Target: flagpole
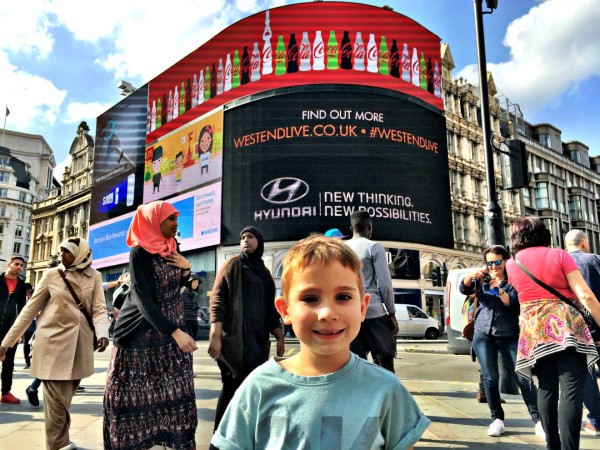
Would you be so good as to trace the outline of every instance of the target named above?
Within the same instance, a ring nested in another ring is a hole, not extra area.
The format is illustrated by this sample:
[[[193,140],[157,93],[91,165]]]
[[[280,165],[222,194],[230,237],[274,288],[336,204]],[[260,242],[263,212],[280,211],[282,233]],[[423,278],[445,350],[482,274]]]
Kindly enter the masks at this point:
[[[5,105],[5,112],[3,129],[2,134],[2,146],[4,146],[5,135],[6,125],[7,114],[9,110],[7,105]]]

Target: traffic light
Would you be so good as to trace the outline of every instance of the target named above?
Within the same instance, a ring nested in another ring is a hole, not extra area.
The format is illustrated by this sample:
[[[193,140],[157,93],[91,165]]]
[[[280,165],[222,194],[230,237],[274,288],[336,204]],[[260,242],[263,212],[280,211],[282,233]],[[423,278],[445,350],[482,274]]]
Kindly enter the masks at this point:
[[[528,155],[523,141],[519,140],[507,140],[501,147],[501,153],[502,189],[509,190],[522,188],[528,186],[532,175],[528,171]]]

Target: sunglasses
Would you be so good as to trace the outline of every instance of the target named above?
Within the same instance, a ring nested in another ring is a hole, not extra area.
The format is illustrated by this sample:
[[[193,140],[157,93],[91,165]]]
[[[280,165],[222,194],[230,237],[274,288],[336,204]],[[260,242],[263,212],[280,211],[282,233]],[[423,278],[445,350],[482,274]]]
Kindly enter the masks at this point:
[[[493,267],[494,265],[499,266],[503,263],[504,260],[502,259],[498,259],[500,260],[491,261],[487,261],[486,263],[488,267]]]

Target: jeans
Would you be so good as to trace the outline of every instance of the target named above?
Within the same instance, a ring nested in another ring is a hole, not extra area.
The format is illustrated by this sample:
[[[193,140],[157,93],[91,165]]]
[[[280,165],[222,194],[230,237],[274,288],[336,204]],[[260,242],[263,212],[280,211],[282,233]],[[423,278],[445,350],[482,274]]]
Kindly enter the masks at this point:
[[[504,411],[501,405],[501,399],[499,389],[498,354],[502,355],[507,369],[510,374],[515,374],[517,383],[519,387],[525,404],[534,423],[540,420],[537,402],[537,389],[528,379],[516,373],[515,368],[518,340],[518,336],[508,337],[496,337],[475,331],[472,344],[479,362],[484,383],[485,392],[492,419],[504,420]]]
[[[539,383],[538,392],[538,402],[542,424],[546,434],[547,448],[555,450],[575,450],[579,448],[579,444],[583,403],[583,392],[585,379],[588,374],[585,355],[578,353],[573,349],[567,349],[541,358],[534,364]],[[560,387],[560,402],[559,399],[559,385]]]
[[[8,349],[5,354],[5,358],[2,363],[1,376],[1,392],[2,396],[8,394],[11,390],[13,381],[14,361],[17,348],[17,345],[14,346]]]
[[[588,411],[587,417],[593,427],[600,430],[600,391],[598,387],[597,377],[595,373],[588,372],[585,383],[584,390],[584,404]],[[600,348],[596,347],[597,351]]]

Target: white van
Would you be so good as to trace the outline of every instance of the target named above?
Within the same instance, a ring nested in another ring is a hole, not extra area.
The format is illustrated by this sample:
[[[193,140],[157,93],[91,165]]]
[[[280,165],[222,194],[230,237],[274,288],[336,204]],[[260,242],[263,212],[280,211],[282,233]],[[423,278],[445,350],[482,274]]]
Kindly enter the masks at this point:
[[[421,309],[413,305],[395,303],[395,315],[397,319],[399,330],[397,337],[407,337],[431,339],[436,339],[441,335],[440,324],[437,319],[433,318],[428,315]]]
[[[466,295],[460,293],[459,288],[460,282],[468,274],[477,270],[477,268],[462,268],[460,269],[453,269],[448,272],[446,287],[445,306],[445,322],[448,339],[447,352],[454,354],[470,354],[471,343],[462,337],[463,322],[462,309]]]

